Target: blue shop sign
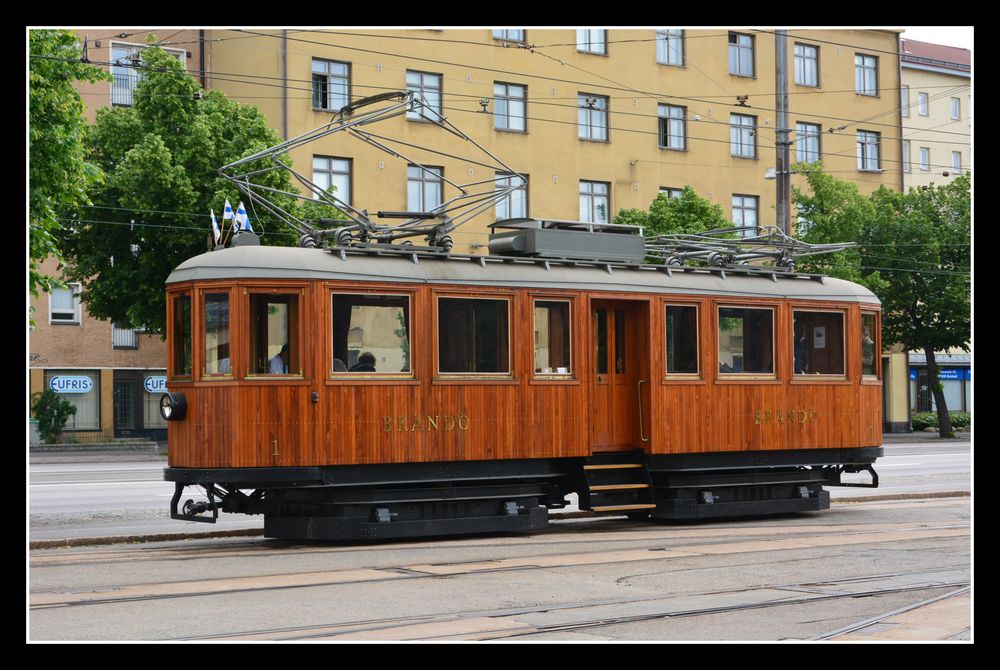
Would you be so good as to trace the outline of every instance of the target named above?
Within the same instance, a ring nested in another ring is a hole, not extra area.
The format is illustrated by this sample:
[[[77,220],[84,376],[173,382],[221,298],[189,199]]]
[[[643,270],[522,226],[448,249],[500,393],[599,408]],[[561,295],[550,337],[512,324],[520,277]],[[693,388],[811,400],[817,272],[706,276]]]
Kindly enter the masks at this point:
[[[939,376],[942,381],[956,381],[971,380],[971,368],[943,368],[939,370]],[[918,376],[918,368],[911,367],[909,375],[910,380],[917,380]]]
[[[149,376],[144,379],[144,387],[147,392],[151,394],[161,394],[167,392],[166,381],[166,376]]]
[[[59,375],[51,378],[49,382],[49,388],[56,393],[88,393],[92,391],[94,386],[93,380],[87,376],[73,376]]]

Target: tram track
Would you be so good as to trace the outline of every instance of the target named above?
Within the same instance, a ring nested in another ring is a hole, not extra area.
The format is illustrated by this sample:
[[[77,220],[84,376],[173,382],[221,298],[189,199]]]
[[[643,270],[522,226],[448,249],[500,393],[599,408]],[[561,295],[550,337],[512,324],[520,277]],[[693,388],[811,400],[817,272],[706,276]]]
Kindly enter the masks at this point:
[[[668,534],[628,533],[600,542],[606,547],[594,550],[595,537],[568,538],[574,543],[587,542],[588,551],[537,552],[558,541],[557,550],[565,546],[566,536],[557,537],[549,541],[507,546],[507,554],[514,550],[521,555],[482,559],[482,555],[490,555],[490,544],[483,540],[469,542],[480,554],[465,560],[440,563],[392,562],[375,567],[368,565],[329,570],[248,576],[242,575],[183,581],[164,581],[99,588],[58,588],[32,591],[29,595],[29,607],[34,610],[52,608],[279,590],[416,579],[444,578],[488,573],[554,569],[757,553],[780,552],[873,544],[916,542],[924,540],[968,537],[969,529],[966,524],[871,524],[842,527],[816,526],[793,528],[758,528],[740,533],[734,528],[700,529],[684,538]],[[233,552],[210,550],[200,553],[164,553],[154,560],[233,559]],[[102,552],[98,555],[88,554],[65,562],[43,561],[52,566],[68,567],[94,563],[108,564],[112,558]],[[264,555],[252,547],[238,550],[256,558]],[[650,546],[613,546],[638,540]],[[118,561],[128,560],[128,556],[119,556]]]

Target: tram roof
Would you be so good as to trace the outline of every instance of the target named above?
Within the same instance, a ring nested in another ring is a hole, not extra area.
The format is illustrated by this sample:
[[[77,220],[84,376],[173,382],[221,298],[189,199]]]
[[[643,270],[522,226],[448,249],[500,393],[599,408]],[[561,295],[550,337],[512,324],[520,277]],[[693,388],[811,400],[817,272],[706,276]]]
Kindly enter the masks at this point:
[[[336,249],[313,249],[288,247],[242,246],[205,253],[189,259],[176,268],[167,279],[167,284],[190,281],[290,279],[395,283],[413,285],[428,284],[593,291],[684,294],[843,301],[879,304],[877,297],[863,286],[839,279],[781,271],[755,266],[740,269],[674,267],[667,271],[664,266],[450,254],[382,252],[374,250]]]

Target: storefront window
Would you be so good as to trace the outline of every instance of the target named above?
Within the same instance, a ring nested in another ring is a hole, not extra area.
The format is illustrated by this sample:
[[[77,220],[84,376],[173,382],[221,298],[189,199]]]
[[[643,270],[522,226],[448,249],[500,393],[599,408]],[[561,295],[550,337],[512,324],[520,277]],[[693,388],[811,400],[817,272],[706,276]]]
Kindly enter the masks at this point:
[[[166,429],[167,425],[160,412],[160,401],[163,393],[167,392],[165,370],[148,370],[143,373],[143,391],[142,395],[143,417],[143,429]]]
[[[100,430],[100,371],[64,370],[46,370],[45,375],[45,387],[54,391],[71,404],[76,407],[77,411],[75,415],[70,416],[64,428],[65,431],[90,430]]]

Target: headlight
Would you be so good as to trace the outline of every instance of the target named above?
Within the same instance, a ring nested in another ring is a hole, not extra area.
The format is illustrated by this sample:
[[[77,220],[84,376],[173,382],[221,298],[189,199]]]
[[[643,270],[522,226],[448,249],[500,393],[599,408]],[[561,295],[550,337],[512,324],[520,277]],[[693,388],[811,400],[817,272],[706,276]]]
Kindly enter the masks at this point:
[[[186,416],[186,397],[181,393],[171,393],[169,392],[162,395],[160,403],[160,413],[164,420],[171,421],[181,420]]]

